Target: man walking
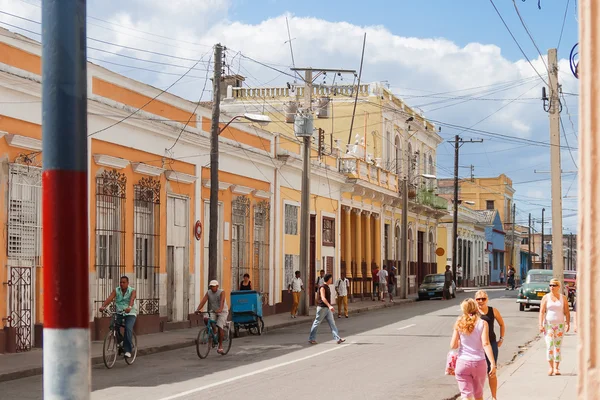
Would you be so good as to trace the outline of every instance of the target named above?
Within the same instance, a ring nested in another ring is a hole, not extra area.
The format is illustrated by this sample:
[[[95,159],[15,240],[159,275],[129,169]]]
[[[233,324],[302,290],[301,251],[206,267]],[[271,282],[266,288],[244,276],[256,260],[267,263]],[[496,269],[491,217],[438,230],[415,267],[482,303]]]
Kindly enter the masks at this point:
[[[396,286],[396,268],[392,265],[388,274],[388,291],[390,302],[390,303],[394,303],[393,297]]]
[[[372,270],[373,284],[373,292],[372,297],[373,301],[374,301],[379,298],[379,281],[378,276],[379,272],[379,268],[377,266]]]
[[[293,297],[293,302],[291,310],[291,318],[296,318],[300,297],[302,290],[304,290],[302,281],[300,277],[301,274],[300,271],[295,271],[295,278],[292,278],[292,281],[288,285],[288,292],[291,292]]]
[[[338,306],[338,318],[341,318],[342,310],[343,309],[345,313],[345,317],[348,318],[348,298],[347,300],[348,293],[348,289],[350,286],[349,280],[346,277],[345,272],[341,272],[341,278],[336,281],[335,287],[337,298],[336,302]]]
[[[387,266],[384,265],[382,269],[380,270],[378,275],[379,279],[379,283],[380,299],[383,303],[385,300],[385,294],[388,290],[388,275]]]
[[[452,285],[453,277],[453,276],[450,265],[447,265],[445,274],[443,296],[444,300],[448,300],[451,298],[450,291]]]

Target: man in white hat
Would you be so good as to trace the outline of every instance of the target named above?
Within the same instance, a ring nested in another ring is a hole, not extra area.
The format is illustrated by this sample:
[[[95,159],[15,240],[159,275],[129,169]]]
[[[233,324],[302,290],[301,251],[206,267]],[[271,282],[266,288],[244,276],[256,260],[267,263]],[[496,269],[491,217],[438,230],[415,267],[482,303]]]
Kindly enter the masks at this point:
[[[198,314],[208,301],[207,311],[211,320],[216,320],[219,333],[219,344],[217,352],[222,354],[223,350],[224,327],[227,323],[228,313],[228,309],[225,292],[219,288],[219,283],[215,280],[211,280],[209,284],[209,289],[206,293],[196,311]]]

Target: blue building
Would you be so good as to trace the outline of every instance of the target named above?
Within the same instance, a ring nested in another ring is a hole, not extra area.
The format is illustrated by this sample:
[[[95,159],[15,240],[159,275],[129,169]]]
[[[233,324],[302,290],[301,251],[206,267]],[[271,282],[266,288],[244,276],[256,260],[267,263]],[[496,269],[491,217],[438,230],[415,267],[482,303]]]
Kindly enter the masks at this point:
[[[485,234],[487,242],[486,252],[489,258],[489,277],[488,281],[490,285],[500,284],[500,272],[504,271],[506,278],[505,249],[505,239],[506,233],[504,232],[503,225],[497,210],[480,210],[481,219],[479,222],[485,225]]]

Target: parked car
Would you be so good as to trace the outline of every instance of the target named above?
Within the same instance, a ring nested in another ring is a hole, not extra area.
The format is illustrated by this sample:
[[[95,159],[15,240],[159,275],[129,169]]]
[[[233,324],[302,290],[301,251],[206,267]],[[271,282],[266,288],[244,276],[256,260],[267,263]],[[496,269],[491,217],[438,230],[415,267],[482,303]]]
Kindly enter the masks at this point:
[[[575,302],[576,296],[576,279],[577,275],[576,271],[564,271],[564,277],[565,291],[564,293],[567,297],[570,304],[573,308]]]
[[[519,290],[518,295],[517,303],[519,303],[519,310],[524,311],[532,306],[540,307],[543,296],[549,292],[549,283],[553,276],[553,271],[551,270],[532,269],[527,274],[525,282]]]
[[[426,275],[421,285],[419,286],[418,295],[419,300],[422,300],[434,298],[439,298],[443,297],[443,291],[444,287],[445,275],[443,274],[429,274],[431,275]],[[450,290],[451,297],[456,298],[456,286],[453,280]]]

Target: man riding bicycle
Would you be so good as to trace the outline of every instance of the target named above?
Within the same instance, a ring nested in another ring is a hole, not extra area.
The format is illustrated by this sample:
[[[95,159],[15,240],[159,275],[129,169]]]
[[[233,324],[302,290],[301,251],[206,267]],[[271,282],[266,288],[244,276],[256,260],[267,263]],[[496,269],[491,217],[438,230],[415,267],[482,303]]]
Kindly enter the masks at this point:
[[[209,318],[216,321],[218,329],[219,346],[217,351],[220,355],[223,351],[224,328],[227,323],[228,313],[228,309],[225,292],[219,288],[219,283],[215,280],[211,280],[209,284],[209,289],[206,293],[196,311],[196,313],[200,313],[204,305],[208,302],[208,308]]]
[[[124,356],[130,359],[132,350],[132,343],[133,329],[137,315],[137,311],[134,306],[136,298],[136,292],[134,288],[129,285],[129,280],[127,276],[122,276],[120,279],[120,287],[115,288],[110,295],[105,301],[98,311],[103,312],[110,303],[115,300],[116,312],[122,315],[117,316],[116,324],[125,326],[125,336],[123,342],[123,349],[125,352]],[[117,331],[118,340],[121,341],[120,328]]]

